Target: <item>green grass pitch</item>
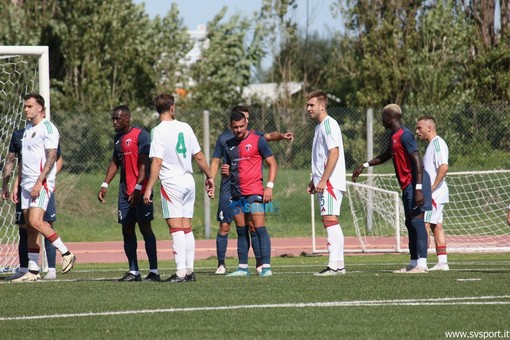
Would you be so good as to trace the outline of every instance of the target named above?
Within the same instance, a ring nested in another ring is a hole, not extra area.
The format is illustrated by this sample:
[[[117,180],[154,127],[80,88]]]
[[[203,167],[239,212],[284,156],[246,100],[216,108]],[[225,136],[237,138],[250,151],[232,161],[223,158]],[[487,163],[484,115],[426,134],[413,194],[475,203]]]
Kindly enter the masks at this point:
[[[110,339],[125,338],[178,339],[410,339],[445,339],[447,332],[501,332],[502,337],[510,328],[510,260],[507,254],[449,254],[451,271],[447,272],[431,272],[427,274],[396,274],[391,271],[407,264],[408,255],[387,255],[346,256],[347,275],[331,277],[316,277],[311,274],[323,268],[328,260],[325,256],[311,257],[273,258],[274,276],[262,279],[253,273],[250,277],[228,277],[213,275],[216,263],[214,259],[196,261],[197,281],[177,284],[146,282],[121,283],[114,281],[125,272],[125,264],[77,264],[73,271],[66,275],[58,274],[58,281],[15,284],[0,280],[1,307],[0,312],[1,339],[39,338],[66,339]],[[173,261],[160,261],[160,269],[164,279],[174,272]],[[147,262],[141,262],[142,270],[147,268]],[[436,260],[434,256],[429,259],[432,266]]]

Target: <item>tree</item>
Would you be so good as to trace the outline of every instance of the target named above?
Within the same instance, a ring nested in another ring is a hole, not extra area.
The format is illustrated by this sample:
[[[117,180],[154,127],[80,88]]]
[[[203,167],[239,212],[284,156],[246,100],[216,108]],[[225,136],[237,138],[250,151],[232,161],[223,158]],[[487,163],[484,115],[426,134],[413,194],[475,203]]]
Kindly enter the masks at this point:
[[[183,105],[190,109],[208,109],[211,113],[211,125],[221,129],[226,125],[225,111],[241,102],[242,89],[250,83],[251,69],[260,63],[262,58],[261,39],[257,27],[253,25],[250,19],[236,15],[232,16],[225,24],[221,22],[228,8],[224,7],[207,25],[207,36],[201,47],[202,58],[191,67],[190,74],[195,84]]]

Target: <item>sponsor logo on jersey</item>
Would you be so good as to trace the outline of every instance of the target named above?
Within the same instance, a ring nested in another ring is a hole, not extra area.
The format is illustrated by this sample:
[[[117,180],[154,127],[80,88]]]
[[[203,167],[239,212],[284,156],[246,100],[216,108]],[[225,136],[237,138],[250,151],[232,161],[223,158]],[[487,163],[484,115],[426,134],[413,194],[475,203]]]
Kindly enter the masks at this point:
[[[252,145],[251,144],[247,144],[245,147],[246,152],[247,151],[250,151],[252,147]]]

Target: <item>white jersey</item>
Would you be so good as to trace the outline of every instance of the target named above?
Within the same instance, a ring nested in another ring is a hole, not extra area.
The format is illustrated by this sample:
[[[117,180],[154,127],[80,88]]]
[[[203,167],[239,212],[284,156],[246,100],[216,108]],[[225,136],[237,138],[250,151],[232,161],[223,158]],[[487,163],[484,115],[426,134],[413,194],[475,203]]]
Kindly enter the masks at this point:
[[[54,124],[44,118],[38,125],[27,124],[22,140],[22,174],[21,187],[26,190],[31,190],[39,177],[46,162],[46,149],[58,149],[60,135]],[[49,191],[53,192],[55,187],[56,165],[56,161],[52,168],[48,174],[46,180],[43,184]]]
[[[448,159],[449,153],[447,144],[441,137],[435,136],[428,145],[423,158],[423,164],[425,169],[429,175],[431,180],[432,185],[436,179],[439,166],[444,164],[448,165]],[[445,180],[443,180],[432,193],[432,199],[438,203],[447,203],[449,200],[449,191]]]
[[[163,121],[152,130],[151,135],[151,144],[149,156],[151,158],[157,157],[162,159],[162,165],[159,176],[160,180],[163,180],[183,175],[187,173],[192,173],[192,163],[193,155],[201,151],[200,146],[194,133],[191,127],[186,123],[175,120],[170,121]]]
[[[339,149],[339,157],[335,167],[329,179],[329,181],[333,188],[342,191],[346,191],[346,177],[345,160],[343,144],[341,131],[337,121],[329,116],[327,116],[321,123],[316,125],[313,142],[312,153],[312,177],[314,185],[317,185],[322,178],[327,160],[328,155],[330,150],[336,147]]]

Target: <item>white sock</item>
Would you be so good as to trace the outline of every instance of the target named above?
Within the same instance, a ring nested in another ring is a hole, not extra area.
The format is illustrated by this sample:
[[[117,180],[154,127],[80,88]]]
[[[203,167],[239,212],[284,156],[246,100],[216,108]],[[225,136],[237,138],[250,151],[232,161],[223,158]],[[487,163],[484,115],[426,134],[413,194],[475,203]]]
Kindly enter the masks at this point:
[[[447,263],[447,255],[438,255],[438,262],[441,263]]]
[[[28,267],[20,267],[19,270],[19,272],[23,273],[27,273],[28,271]]]
[[[427,258],[419,258],[417,261],[417,265],[421,267],[422,268],[426,269],[428,268],[427,265]]]
[[[194,270],[195,248],[195,240],[194,235],[192,231],[185,233],[186,247],[186,272],[188,275],[192,274]]]
[[[155,273],[153,274],[159,275],[159,270],[157,269],[150,269],[150,272]]]
[[[412,267],[416,267],[418,264],[418,260],[412,259],[411,258],[409,265]]]
[[[343,269],[345,268],[344,259],[344,237],[342,229],[340,225],[338,225],[340,230],[340,246],[338,251],[337,260],[337,265],[338,269]]]
[[[140,272],[138,271],[130,271],[131,274],[136,275],[134,276],[140,275]]]
[[[329,260],[328,265],[330,269],[336,270],[338,269],[339,253],[341,249],[343,254],[343,245],[341,246],[343,239],[343,235],[339,224],[335,224],[337,225],[330,226],[326,228],[327,233],[327,237],[329,256]]]
[[[40,271],[40,269],[38,265],[39,259],[39,254],[38,252],[36,253],[29,252],[28,254],[29,262],[28,266],[28,270],[33,271]]]
[[[53,246],[57,249],[58,249],[61,254],[66,254],[64,253],[68,252],[68,248],[65,246],[60,237],[53,242],[52,243]]]
[[[186,270],[186,238],[183,230],[171,233],[172,236],[174,257],[176,264],[177,275],[180,277],[184,277]]]
[[[48,268],[47,274],[48,273],[52,273],[56,274],[56,268]]]

